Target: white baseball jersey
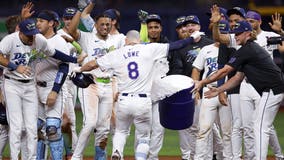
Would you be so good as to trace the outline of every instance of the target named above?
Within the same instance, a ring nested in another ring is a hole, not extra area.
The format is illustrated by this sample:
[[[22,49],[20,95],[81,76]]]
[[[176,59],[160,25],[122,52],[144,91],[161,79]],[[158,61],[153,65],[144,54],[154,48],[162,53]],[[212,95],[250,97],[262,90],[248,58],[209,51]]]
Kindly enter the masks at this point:
[[[117,75],[118,83],[118,88],[120,92],[131,93],[145,93],[149,94],[151,90],[153,77],[152,71],[154,63],[156,60],[167,56],[169,44],[149,43],[151,44],[138,44],[131,46],[126,46],[122,48],[109,53],[102,57],[96,60],[102,70],[106,70],[109,69],[113,70],[115,75]]]
[[[202,78],[202,79],[206,79],[207,77],[211,75],[218,70],[218,64],[217,59],[218,61],[218,56],[219,48],[214,45],[216,44],[212,44],[210,45],[204,46],[200,51],[195,60],[193,63],[193,66],[199,70],[203,70],[204,68],[204,72]],[[216,82],[212,82],[211,85],[216,86],[217,86],[217,82],[215,81]]]
[[[230,40],[230,42],[228,46],[230,48],[235,48],[237,50],[242,46],[238,45],[237,44],[235,37],[235,34],[229,34]]]
[[[36,66],[36,73],[37,73],[36,77],[37,81],[40,81],[53,82],[55,78],[59,68],[59,63],[61,63],[62,62],[53,58],[42,58]],[[67,43],[60,35],[56,34],[51,38],[47,39],[48,43],[58,50],[64,53],[68,53]]]
[[[36,34],[35,37],[35,41],[32,46],[28,46],[23,44],[19,37],[19,32],[15,32],[3,38],[3,39],[0,43],[0,51],[5,55],[9,55],[10,59],[10,62],[12,62],[17,65],[29,65],[34,58],[36,52],[32,52],[33,49],[38,52],[43,51],[46,55],[51,56],[55,53],[55,49],[50,46],[47,42],[46,38],[45,38],[40,34]],[[29,77],[25,77],[21,74],[14,71],[10,71],[7,69],[5,69],[4,74],[15,79],[33,79],[34,77],[34,71]]]
[[[115,41],[115,37],[111,36],[108,37],[106,41],[104,40],[99,39],[97,35],[95,33],[83,32],[81,31],[80,37],[78,41],[84,51],[86,51],[88,55],[88,57],[86,57],[83,63],[84,64],[90,61],[99,57],[103,56],[110,51],[114,50],[121,47],[121,42],[117,41]],[[107,78],[112,77],[113,73],[109,71],[105,71],[103,72],[99,69],[97,69],[90,72],[97,77],[103,78]]]
[[[273,32],[266,31],[262,31],[257,35],[257,39],[254,41],[257,43],[267,51],[271,56],[273,59],[273,50],[277,49],[277,45],[271,45],[267,46],[267,37],[272,37],[281,36]]]

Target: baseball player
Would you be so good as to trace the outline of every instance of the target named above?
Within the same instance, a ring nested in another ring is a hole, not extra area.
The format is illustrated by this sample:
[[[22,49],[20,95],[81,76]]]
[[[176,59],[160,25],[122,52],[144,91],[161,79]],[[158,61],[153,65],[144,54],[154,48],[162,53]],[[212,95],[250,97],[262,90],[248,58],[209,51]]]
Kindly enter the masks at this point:
[[[135,133],[137,134],[137,146],[135,149],[135,159],[140,160],[146,160],[149,149],[149,143],[151,123],[151,107],[152,109],[150,94],[153,77],[152,70],[155,60],[167,56],[168,50],[176,49],[184,46],[188,43],[193,42],[193,38],[199,37],[201,34],[197,32],[189,38],[181,41],[170,43],[161,44],[157,43],[144,44],[140,44],[140,39],[139,32],[132,30],[127,33],[126,38],[126,46],[107,54],[99,59],[95,59],[82,66],[82,68],[78,68],[73,71],[78,72],[89,71],[99,67],[103,70],[113,70],[118,79],[118,87],[119,91],[118,104],[116,112],[116,127],[115,134],[113,138],[113,150],[112,159],[114,160],[123,158],[123,150],[131,124],[134,123],[136,129]],[[145,65],[146,62],[150,64]]]
[[[196,144],[196,151],[194,159],[201,160],[212,159],[212,153],[208,153],[207,144],[210,138],[212,128],[217,116],[219,120],[222,132],[223,144],[223,159],[226,160],[232,159],[231,138],[231,108],[223,105],[219,101],[218,96],[213,98],[207,99],[202,98],[201,103],[199,117],[199,129]],[[192,78],[195,80],[199,80],[201,70],[205,70],[201,79],[205,79],[216,71],[218,70],[218,62],[217,64],[219,48],[220,43],[214,42],[216,43],[203,47],[200,51],[193,63]],[[220,21],[219,23],[220,33],[229,33],[229,25],[227,21]],[[209,84],[203,88],[203,93],[209,90],[208,86],[217,86],[217,82]]]
[[[253,126],[255,122],[253,118],[258,108],[255,108],[259,105],[260,96],[247,79],[246,79],[241,83],[240,92],[240,100],[241,106],[242,120],[244,136],[244,146],[245,150],[244,154],[244,158],[251,159],[255,159],[254,143],[254,139]],[[278,49],[276,45],[272,46],[274,45],[267,46],[267,37],[274,37],[279,35],[273,32],[263,31],[260,26],[261,24],[261,15],[256,11],[248,11],[246,15],[246,20],[250,23],[252,27],[256,32],[257,36],[255,42],[265,49],[270,55],[273,59],[273,53],[274,49]],[[271,126],[271,132],[269,138],[269,144],[275,154],[276,159],[282,159],[283,155],[281,147],[279,143],[277,135],[275,130],[273,126]]]
[[[261,96],[259,103],[256,115],[256,120],[254,126],[256,159],[263,160],[267,158],[268,145],[270,130],[273,122],[284,96],[284,85],[283,76],[280,69],[276,65],[265,50],[256,43],[252,41],[251,33],[252,29],[251,25],[245,21],[240,21],[234,29],[235,36],[237,43],[242,46],[224,67],[208,78],[196,83],[195,89],[193,91],[200,89],[204,85],[213,82],[225,76],[234,69],[238,69],[237,74],[223,85],[217,88],[212,88],[204,94],[206,98],[210,98],[215,96],[219,93],[227,90],[237,85],[246,77],[256,90]]]
[[[65,102],[64,108],[65,107],[64,111],[66,111],[66,115],[69,119],[71,124],[71,134],[73,136],[68,138],[72,138],[72,151],[68,150],[65,152],[70,152],[66,154],[68,155],[72,155],[73,151],[75,148],[77,141],[78,137],[76,131],[76,124],[75,107],[77,95],[77,88],[72,82],[68,77],[63,85],[66,86],[62,88],[66,90],[66,92],[64,92]],[[71,21],[73,17],[77,11],[77,9],[72,7],[69,7],[64,9],[64,11],[62,19],[64,24],[63,28],[57,31],[57,34],[66,36],[72,40],[74,39],[68,34],[68,29]],[[72,43],[68,43],[68,47],[70,51],[70,55],[75,56],[77,55],[77,49],[71,44],[76,42],[74,40]],[[69,71],[68,75],[70,76],[70,71],[72,71],[72,68],[75,67],[75,64],[69,64]],[[69,146],[65,146],[65,148],[69,148]]]
[[[153,160],[158,159],[158,154],[159,152],[162,147],[164,136],[164,127],[160,125],[159,108],[159,100],[156,99],[152,96],[157,92],[157,88],[152,87],[151,91],[152,107],[152,115],[151,132],[149,148],[149,153],[148,158],[149,160]],[[150,15],[145,17],[145,20],[141,19],[140,18],[141,21],[140,36],[142,42],[143,40],[142,36],[150,39],[143,42],[158,43],[168,43],[169,41],[166,37],[161,34],[162,30],[162,22],[160,16],[156,14],[152,14]],[[153,83],[155,84],[159,83],[161,78],[166,76],[166,74],[169,70],[167,58],[164,58],[157,60],[154,65],[156,67],[153,67],[155,71],[153,71],[155,76],[154,77],[154,81]],[[143,25],[147,25],[144,28]]]
[[[237,86],[231,90],[227,91],[228,102],[232,109],[232,134],[231,138],[232,144],[233,159],[237,160],[241,159],[242,153],[242,123],[239,92],[240,86]],[[221,43],[220,49],[219,50],[219,59],[218,57],[219,68],[221,68],[226,64],[229,59],[229,55],[233,54],[234,53],[236,49],[241,48],[236,43],[234,38],[234,34],[221,34],[218,27],[218,23],[221,19],[221,16],[219,11],[219,7],[215,5],[211,8],[211,11],[212,15],[210,20],[213,25],[212,30],[213,39],[216,41]],[[239,7],[235,7],[233,8],[228,10],[227,13],[229,24],[231,29],[234,27],[237,22],[245,19],[245,10]],[[236,73],[232,72],[228,75],[228,78],[230,78]],[[221,85],[225,80],[221,81],[218,81],[218,85]],[[220,56],[222,56],[225,55],[225,58]]]
[[[80,88],[78,94],[81,104],[83,115],[84,125],[79,135],[78,141],[72,157],[72,159],[78,159],[82,158],[84,149],[88,142],[88,138],[92,132],[96,129],[95,138],[95,143],[96,159],[106,159],[106,150],[107,140],[110,128],[110,120],[112,112],[113,102],[113,85],[111,81],[113,74],[112,72],[103,72],[99,70],[91,71],[91,73],[94,77],[96,84],[92,84],[87,88],[84,89]],[[77,28],[81,13],[78,11],[72,20],[69,30],[70,35],[76,40],[81,45],[83,50],[87,52],[89,56],[84,63],[86,63],[91,60],[100,57],[104,55],[108,52],[112,50],[120,47],[121,42],[114,39],[109,35],[111,27],[111,18],[105,14],[101,14],[96,17],[96,21],[95,25],[97,32],[86,32],[78,31]]]
[[[190,77],[192,69],[192,63],[202,47],[213,43],[213,41],[209,39],[204,36],[199,37],[193,44],[189,44],[185,47],[179,50],[169,53],[169,58],[168,56],[170,71],[169,69],[168,75],[176,74],[180,74],[185,75]],[[182,156],[182,159],[189,159],[194,157],[195,151],[195,144],[198,131],[198,126],[199,104],[201,103],[196,103],[195,108],[194,119],[193,124],[190,128],[178,131],[180,139],[180,148]],[[196,15],[190,15],[186,16],[181,16],[176,19],[176,30],[180,39],[188,38],[194,31],[200,31],[201,27],[200,21]]]
[[[9,131],[9,138],[11,155],[11,159],[18,159],[20,144],[20,140],[22,128],[22,124],[25,124],[24,128],[26,128],[28,145],[28,155],[29,159],[35,159],[36,155],[37,133],[37,128],[36,124],[38,112],[38,103],[32,99],[38,98],[35,86],[34,73],[29,66],[30,55],[31,50],[34,49],[40,51],[49,56],[70,62],[82,61],[85,55],[77,59],[67,56],[63,53],[49,46],[46,40],[42,35],[38,34],[34,21],[30,19],[22,21],[19,25],[20,31],[7,36],[0,42],[0,50],[2,54],[0,54],[1,60],[6,62],[0,64],[4,66],[8,66],[9,70],[5,69],[4,74],[4,94],[7,107],[7,113],[10,130]],[[9,55],[10,59],[10,62],[3,58],[3,55]]]
[[[39,100],[39,118],[45,122],[46,134],[48,142],[51,152],[52,159],[58,160],[62,159],[63,151],[63,139],[61,131],[61,125],[63,110],[63,92],[60,90],[66,78],[68,73],[69,65],[65,63],[59,62],[58,60],[50,58],[42,58],[35,65],[37,89]],[[43,36],[46,37],[48,42],[55,48],[65,53],[70,53],[66,42],[60,35],[56,34],[56,24],[59,20],[59,17],[49,10],[44,10],[39,13],[37,17],[37,22],[36,24],[38,29]],[[38,155],[37,159],[41,159],[41,152],[39,147]]]

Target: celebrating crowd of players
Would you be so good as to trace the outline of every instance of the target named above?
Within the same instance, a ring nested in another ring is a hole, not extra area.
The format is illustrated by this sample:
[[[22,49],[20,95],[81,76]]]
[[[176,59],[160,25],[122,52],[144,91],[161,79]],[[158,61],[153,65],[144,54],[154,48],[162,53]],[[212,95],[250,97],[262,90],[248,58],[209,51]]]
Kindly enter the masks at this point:
[[[158,100],[151,98],[151,93],[157,91],[151,89],[152,83],[168,75],[180,74],[196,80],[195,93],[195,110],[193,124],[190,128],[178,131],[180,141],[181,159],[208,160],[212,159],[237,160],[241,159],[256,160],[266,160],[269,144],[278,160],[284,159],[282,151],[273,122],[284,94],[284,80],[281,71],[273,61],[273,52],[284,52],[284,45],[275,44],[267,46],[267,38],[283,35],[281,14],[275,13],[272,17],[271,27],[274,32],[262,31],[261,26],[261,14],[256,11],[246,11],[239,7],[227,9],[212,5],[209,29],[212,31],[212,35],[205,36],[201,29],[201,23],[196,15],[191,14],[178,16],[176,20],[176,30],[179,40],[172,43],[162,34],[162,20],[160,16],[140,10],[138,16],[141,22],[140,33],[131,29],[126,35],[119,32],[120,13],[115,9],[109,9],[92,18],[90,14],[95,5],[95,1],[79,0],[77,8],[71,7],[65,8],[62,16],[63,28],[59,16],[55,11],[44,10],[35,15],[36,19],[32,19],[34,5],[30,2],[23,6],[21,15],[9,16],[5,22],[9,34],[0,41],[0,63],[4,67],[1,86],[1,113],[7,112],[0,119],[0,158],[9,138],[11,160],[17,160],[21,152],[21,159],[47,159],[49,147],[52,160],[62,160],[65,148],[65,159],[79,160],[83,159],[84,150],[92,133],[95,137],[94,148],[94,159],[99,160],[107,160],[106,150],[108,138],[112,138],[113,146],[111,160],[123,160],[123,150],[133,122],[135,126],[135,159],[140,160],[148,159],[153,160],[159,159],[158,154],[163,144],[164,130],[159,121]],[[70,81],[76,72],[88,71],[94,78],[94,83],[85,88],[78,88]],[[76,133],[76,121],[74,109],[78,96],[83,114],[83,125],[79,134]],[[88,32],[77,29],[81,20]],[[256,74],[253,79],[248,73]],[[272,81],[268,85],[264,85],[268,80]],[[256,62],[251,62],[254,55]],[[127,67],[126,72],[121,66]],[[264,68],[256,65],[263,64]],[[269,79],[275,77],[274,81]]]

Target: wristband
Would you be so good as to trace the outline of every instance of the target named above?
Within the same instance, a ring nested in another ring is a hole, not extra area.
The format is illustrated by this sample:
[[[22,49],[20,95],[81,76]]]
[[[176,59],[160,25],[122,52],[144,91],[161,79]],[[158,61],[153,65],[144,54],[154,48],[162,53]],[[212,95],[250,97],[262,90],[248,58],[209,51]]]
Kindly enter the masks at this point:
[[[18,66],[15,64],[11,62],[9,62],[7,66],[7,68],[11,71],[12,71],[16,70]]]
[[[74,40],[71,44],[75,47],[79,55],[80,53],[81,55],[82,50],[81,46],[75,41]]]

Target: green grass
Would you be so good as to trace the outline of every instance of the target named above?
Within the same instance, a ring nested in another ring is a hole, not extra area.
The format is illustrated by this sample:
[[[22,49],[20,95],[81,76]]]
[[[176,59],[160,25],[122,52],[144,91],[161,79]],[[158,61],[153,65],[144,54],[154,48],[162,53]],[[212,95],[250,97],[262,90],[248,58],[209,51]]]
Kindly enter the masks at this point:
[[[161,152],[160,150],[160,155],[174,156],[178,156],[180,155],[179,144],[179,140],[177,131],[167,130],[166,129],[164,142]],[[274,125],[277,131],[279,140],[280,143],[283,151],[284,145],[284,130],[283,125],[284,127],[284,121],[283,116],[284,118],[284,112],[279,112],[275,120]],[[133,145],[134,141],[134,127],[132,127],[131,134],[128,138],[126,144],[124,153],[129,156],[134,155],[134,149]],[[93,156],[94,154],[94,142],[94,136],[92,135],[90,139],[89,143],[85,150],[84,155],[87,156]],[[81,111],[77,111],[76,113],[77,121],[77,129],[78,133],[82,126],[82,115]],[[109,156],[111,153],[112,145],[110,140],[109,139],[109,144],[107,149]],[[9,155],[9,151],[7,145],[4,152],[4,157],[8,157]],[[273,155],[273,154],[270,149],[269,151],[269,155]]]

